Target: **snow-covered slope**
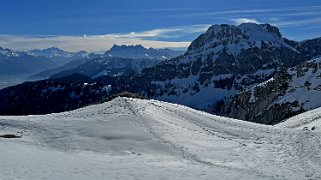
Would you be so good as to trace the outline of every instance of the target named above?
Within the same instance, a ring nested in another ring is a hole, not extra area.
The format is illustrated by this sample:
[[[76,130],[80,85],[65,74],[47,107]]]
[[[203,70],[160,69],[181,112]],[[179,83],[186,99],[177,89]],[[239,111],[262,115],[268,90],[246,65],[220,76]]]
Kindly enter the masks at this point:
[[[276,125],[277,127],[288,128],[304,129],[305,130],[317,131],[320,132],[321,130],[321,108],[319,108],[303,113],[302,113],[296,116],[292,117],[288,119],[283,122]]]
[[[104,104],[90,106],[69,112],[39,116],[0,116],[0,135],[8,133],[15,133],[21,135],[21,139],[6,139],[0,138],[0,179],[111,179],[321,179],[321,159],[320,155],[321,143],[321,134],[307,131],[260,125],[212,115],[182,106],[153,100],[144,100],[121,98],[117,98]]]

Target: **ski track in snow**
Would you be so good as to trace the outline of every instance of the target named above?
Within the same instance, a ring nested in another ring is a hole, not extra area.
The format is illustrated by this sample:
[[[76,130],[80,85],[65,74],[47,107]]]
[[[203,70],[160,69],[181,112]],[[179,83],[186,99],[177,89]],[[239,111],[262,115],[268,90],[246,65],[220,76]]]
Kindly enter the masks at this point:
[[[308,131],[302,130],[302,125],[293,126],[294,120],[289,120],[290,125],[285,124],[273,127],[227,118],[212,115],[183,106],[154,100],[143,100],[123,98],[117,98],[112,101],[103,104],[90,106],[73,111],[62,113],[38,116],[0,116],[0,134],[13,133],[22,135],[21,139],[0,139],[0,179],[321,179],[321,135],[319,131]],[[321,122],[315,119],[313,123]]]

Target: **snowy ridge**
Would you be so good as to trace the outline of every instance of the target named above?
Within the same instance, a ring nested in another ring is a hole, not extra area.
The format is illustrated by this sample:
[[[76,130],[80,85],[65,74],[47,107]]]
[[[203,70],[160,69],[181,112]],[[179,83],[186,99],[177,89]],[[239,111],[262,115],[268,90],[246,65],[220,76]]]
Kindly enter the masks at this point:
[[[321,130],[321,108],[318,108],[316,109],[302,113],[296,116],[290,118],[279,124],[275,125],[276,127],[289,128],[303,129],[315,131],[320,132]]]
[[[321,178],[321,159],[319,154],[321,137],[318,133],[260,125],[212,115],[179,105],[152,100],[143,100],[123,98],[116,98],[110,102],[91,106],[69,112],[39,116],[0,116],[0,134],[11,133],[17,133],[21,135],[22,139],[0,139],[0,157],[1,179],[15,178],[32,179],[38,178],[59,179],[136,179],[211,179],[218,176],[222,179],[317,179]]]

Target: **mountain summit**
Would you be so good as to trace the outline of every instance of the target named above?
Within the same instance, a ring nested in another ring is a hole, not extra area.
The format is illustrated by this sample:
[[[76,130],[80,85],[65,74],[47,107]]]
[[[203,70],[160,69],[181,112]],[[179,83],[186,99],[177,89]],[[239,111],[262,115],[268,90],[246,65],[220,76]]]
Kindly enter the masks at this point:
[[[191,50],[198,51],[210,48],[216,48],[215,50],[219,51],[224,47],[227,53],[236,55],[242,49],[247,49],[255,47],[261,48],[262,42],[268,42],[272,45],[279,46],[287,46],[287,45],[282,38],[282,36],[278,28],[267,24],[243,23],[238,26],[224,24],[220,25],[214,25],[209,28],[206,32],[198,37],[191,45],[188,50],[194,52]]]

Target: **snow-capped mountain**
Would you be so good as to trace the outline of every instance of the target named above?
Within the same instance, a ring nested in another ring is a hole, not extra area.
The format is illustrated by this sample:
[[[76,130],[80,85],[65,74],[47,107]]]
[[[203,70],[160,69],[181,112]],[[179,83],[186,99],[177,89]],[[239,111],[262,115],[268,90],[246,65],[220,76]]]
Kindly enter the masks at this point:
[[[43,50],[38,49],[27,51],[28,54],[35,56],[42,56],[48,58],[52,60],[59,65],[62,65],[72,60],[84,58],[89,58],[90,53],[86,52],[87,51],[71,52],[65,51],[60,49],[56,47],[50,47],[52,48],[42,49]]]
[[[69,58],[73,56],[75,54],[73,53],[64,51],[60,49],[55,47],[50,47],[52,48],[42,49],[43,50],[38,49],[27,51],[29,54],[36,56],[42,56],[51,58],[56,57],[65,57]]]
[[[51,68],[56,66],[54,62],[53,62],[47,58],[43,57],[39,57],[31,55],[25,52],[20,51],[16,51],[9,49],[5,49],[0,47],[0,74],[13,74],[18,75],[23,74],[27,74],[39,72],[43,70]]]
[[[6,57],[10,58],[8,57],[17,57],[23,53],[21,52],[12,50],[7,48],[5,49],[1,47],[0,48],[0,55],[2,58]]]
[[[56,61],[68,62],[60,67],[48,70],[35,75],[33,77],[43,77],[48,78],[52,76],[56,78],[75,73],[83,74],[84,75],[93,77],[107,75],[111,76],[120,75],[126,71],[131,70],[138,72],[145,68],[155,65],[159,61],[167,59],[178,56],[182,54],[182,52],[170,50],[171,49],[155,49],[151,48],[147,49],[140,45],[132,46],[128,46],[124,45],[120,46],[115,45],[103,55],[93,54],[94,53],[89,54],[83,51],[77,53],[73,53],[60,50],[56,48],[51,48],[43,50],[39,50],[31,51],[35,54],[40,55],[44,55],[49,58],[56,58]]]
[[[235,96],[228,103],[222,113],[222,115],[266,124],[274,124],[294,115],[316,108],[321,107],[321,58],[317,58],[306,62],[297,66],[279,72],[275,76],[268,80],[255,86],[249,90]]]
[[[170,59],[178,56],[182,54],[184,53],[180,51],[175,51],[168,49],[162,49],[146,48],[141,45],[132,45],[126,46],[128,45],[124,45],[118,46],[120,45],[114,45],[111,49],[106,51],[104,55],[104,56],[109,57],[120,57],[124,58],[141,59],[160,59],[158,60]]]
[[[143,93],[145,96],[171,102],[179,103],[197,108],[207,109],[211,109],[216,102],[226,101],[231,96],[257,83],[263,82],[268,79],[275,73],[277,69],[284,67],[291,67],[305,61],[305,57],[297,50],[285,42],[277,28],[267,24],[260,24],[246,23],[238,26],[228,25],[216,25],[212,26],[203,34],[193,41],[187,51],[184,55],[160,63],[150,68],[144,69],[142,73],[133,78],[132,84],[117,85],[116,89],[120,91],[124,90],[139,93]],[[120,82],[131,82],[125,77],[120,77]]]
[[[56,47],[50,47],[52,48],[42,49],[43,50],[37,49],[28,51],[26,52],[32,55],[38,56],[42,56],[50,58],[60,57],[65,58],[70,58],[74,57],[75,58],[79,58],[88,57],[89,53],[85,51],[74,52],[70,52],[62,50]]]
[[[150,67],[158,63],[161,60],[155,59],[133,59],[129,58],[113,57],[98,57],[84,63],[73,69],[62,71],[51,76],[52,79],[56,78],[60,78],[64,76],[71,75],[76,73],[85,75],[93,78],[101,76],[119,76],[128,71],[140,72],[141,70],[145,68]]]
[[[220,179],[320,179],[321,173],[320,143],[321,139],[321,134],[316,132],[290,128],[261,125],[212,115],[183,106],[152,100],[145,100],[122,98],[117,98],[111,101],[101,104],[89,106],[73,111],[55,114],[36,116],[0,116],[0,170],[0,179],[7,179],[62,179],[185,179],[189,180],[200,179],[212,179],[219,176]],[[6,139],[2,137],[20,137],[15,139]]]

